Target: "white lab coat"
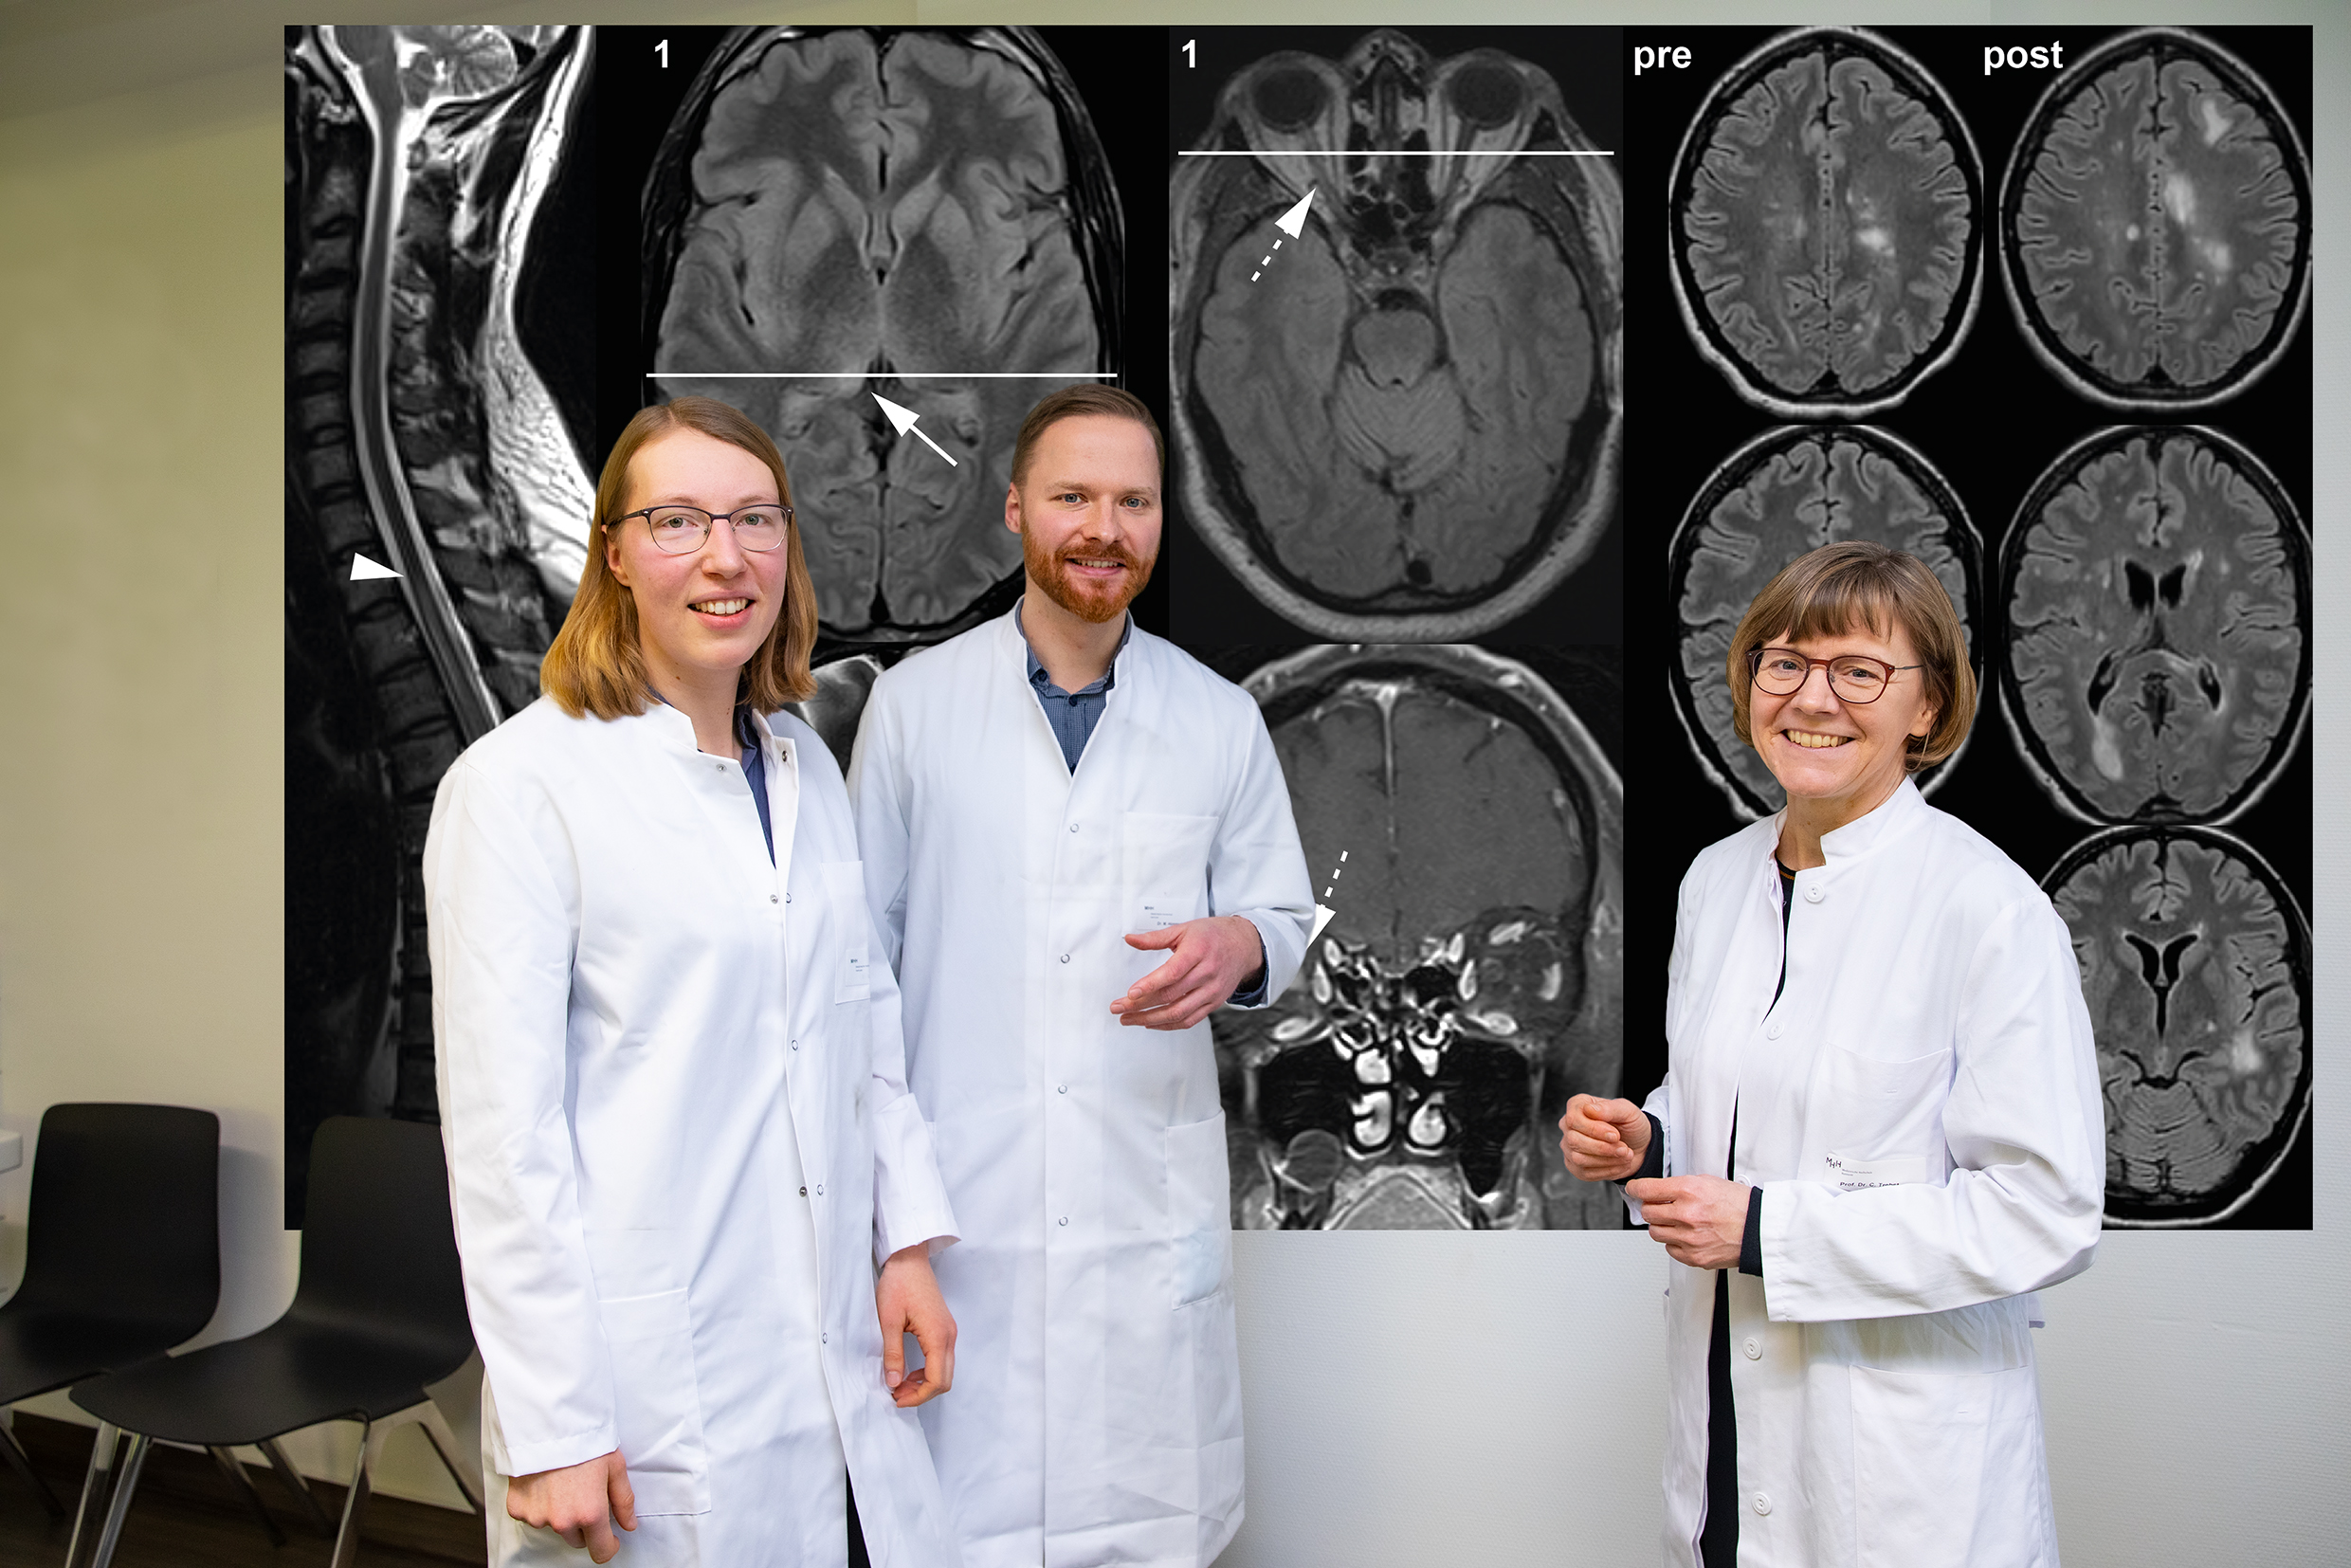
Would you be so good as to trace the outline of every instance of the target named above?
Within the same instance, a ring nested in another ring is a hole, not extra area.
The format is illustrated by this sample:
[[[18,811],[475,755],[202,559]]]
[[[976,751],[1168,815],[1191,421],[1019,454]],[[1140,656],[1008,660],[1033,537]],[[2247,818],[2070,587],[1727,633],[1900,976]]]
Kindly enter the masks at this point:
[[[1272,994],[1296,974],[1311,924],[1313,898],[1280,769],[1254,700],[1164,641],[1137,629],[1118,658],[1105,709],[1072,777],[1026,674],[1026,645],[1010,615],[907,660],[879,679],[866,710],[850,775],[869,893],[904,986],[908,1078],[933,1129],[963,1241],[939,1260],[939,1280],[961,1328],[954,1390],[921,1413],[972,1568],[1085,1568],[1107,1562],[1189,1568],[1213,1559],[1241,1521],[1243,1468],[1225,1127],[1209,1024],[1176,1033],[1121,1026],[1107,1005],[1165,957],[1126,947],[1122,935],[1212,914],[1248,915],[1263,934]]]
[[[612,721],[569,718],[544,698],[470,747],[441,783],[426,852],[440,1100],[468,1305],[484,1365],[484,1467],[499,1478],[623,1453],[642,1522],[616,1561],[673,1568],[838,1568],[847,1560],[845,1457],[873,1562],[928,1568],[958,1561],[918,1422],[884,1391],[874,1290],[876,1257],[955,1231],[925,1131],[903,1080],[897,987],[874,949],[846,793],[833,757],[811,729],[784,715],[762,732],[776,855],[772,865],[740,764],[697,752],[689,719],[667,706]],[[494,1563],[573,1563],[585,1557],[506,1518],[493,1479],[490,1527]]]
[[[1667,1173],[1726,1176],[1762,1187],[1762,1278],[1728,1273],[1732,1383],[1737,1418],[1741,1568],[2022,1568],[2057,1563],[2026,1294],[2087,1268],[2100,1234],[2105,1136],[2091,1030],[2067,930],[2041,890],[1988,840],[1925,802],[1906,780],[1883,806],[1822,839],[1826,866],[1797,872],[1783,994],[1772,1002],[1783,955],[1776,819],[1756,824],[1698,855],[1683,883],[1668,1001],[1669,1073],[1646,1107],[1667,1126]],[[1669,1262],[1665,1562],[1692,1565],[1704,1514],[1712,1273]],[[1737,1110],[1736,1172],[1723,1169]]]

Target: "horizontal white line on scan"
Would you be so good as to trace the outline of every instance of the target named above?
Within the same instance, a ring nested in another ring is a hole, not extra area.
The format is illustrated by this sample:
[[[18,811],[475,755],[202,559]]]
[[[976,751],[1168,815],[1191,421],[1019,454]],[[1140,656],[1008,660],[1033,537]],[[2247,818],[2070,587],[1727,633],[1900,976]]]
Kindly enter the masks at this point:
[[[1118,373],[1068,371],[1035,373],[911,373],[897,371],[875,371],[838,373],[770,373],[657,371],[646,373],[647,378],[714,379],[756,378],[879,379],[1067,378],[1114,378]]]
[[[1540,150],[1514,151],[1491,150],[1423,151],[1352,149],[1285,149],[1266,151],[1247,150],[1178,150],[1176,156],[1227,156],[1269,157],[1303,155],[1389,157],[1601,157],[1615,155],[1613,150]]]

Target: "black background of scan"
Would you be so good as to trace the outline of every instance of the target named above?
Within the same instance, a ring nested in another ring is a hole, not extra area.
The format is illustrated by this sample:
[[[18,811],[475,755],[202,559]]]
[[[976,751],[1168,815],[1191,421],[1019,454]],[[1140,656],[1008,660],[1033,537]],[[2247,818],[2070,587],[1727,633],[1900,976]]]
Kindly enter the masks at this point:
[[[1496,47],[1549,71],[1559,86],[1568,113],[1595,146],[1621,150],[1626,80],[1617,28],[1602,27],[1456,28],[1410,27],[1398,28],[1439,58],[1479,47]],[[1165,178],[1172,177],[1178,150],[1194,146],[1212,123],[1217,94],[1234,72],[1276,51],[1295,49],[1339,62],[1371,27],[1176,27],[1166,30],[1168,53]],[[1176,481],[1182,458],[1171,448],[1166,571],[1177,587],[1173,619],[1180,642],[1209,646],[1242,642],[1296,646],[1300,629],[1241,585],[1184,519]],[[1618,512],[1591,556],[1536,608],[1481,638],[1481,645],[1500,648],[1534,643],[1620,643],[1623,636],[1623,563],[1626,486],[1620,485]],[[1156,349],[1164,388],[1168,336],[1164,322]],[[1197,66],[1186,65],[1185,41],[1197,41]],[[1169,279],[1162,260],[1157,291],[1164,301]],[[1159,202],[1162,224],[1169,202]]]
[[[652,392],[653,348],[641,327],[641,207],[646,179],[664,135],[702,64],[733,29],[725,27],[600,27],[594,71],[586,93],[582,123],[592,128],[598,176],[595,268],[597,459],[588,466],[592,481],[613,439]],[[1093,119],[1119,190],[1125,227],[1124,370],[1119,383],[1143,399],[1164,425],[1166,414],[1166,215],[1157,105],[1137,102],[1131,83],[1157,71],[1157,30],[1139,27],[1068,27],[1038,29],[1074,79]],[[1160,567],[1132,608],[1138,625],[1164,635],[1168,629],[1168,561],[1164,545]],[[665,38],[670,46],[665,69],[654,48]],[[972,29],[866,28],[870,31],[932,30],[954,33]],[[826,658],[829,641],[820,641],[817,660]]]
[[[1676,309],[1668,267],[1666,191],[1683,134],[1716,81],[1779,28],[1628,28],[1625,46],[1690,46],[1696,58],[1688,71],[1647,73],[1628,83],[1628,304],[1629,490],[1650,545],[1628,605],[1628,649],[1648,649],[1655,684],[1632,736],[1656,761],[1629,777],[1628,861],[1655,874],[1628,877],[1627,1095],[1638,1099],[1663,1076],[1665,983],[1678,882],[1695,852],[1744,825],[1698,765],[1673,714],[1667,675],[1678,659],[1678,611],[1667,590],[1666,546],[1690,497],[1735,447],[1778,422],[1740,400],[1692,344]],[[2073,443],[2095,430],[2124,423],[2201,424],[2231,434],[2267,463],[2309,522],[2311,516],[2311,325],[2306,315],[2285,356],[2243,395],[2207,410],[2166,418],[2114,410],[2077,397],[2037,360],[2019,333],[1996,260],[1987,268],[1976,320],[1954,360],[1925,378],[1904,404],[1872,421],[1915,444],[1963,497],[1994,571],[2014,511],[2038,475]],[[2056,72],[1981,73],[1983,46],[2060,42],[2074,59],[2123,29],[2006,26],[1874,29],[1922,64],[1950,96],[1973,134],[1993,200],[2016,133]],[[2037,879],[2097,827],[2064,813],[2020,757],[1996,692],[1986,691],[1968,747],[1931,800],[1986,834]],[[2262,800],[2226,827],[2267,857],[2308,916],[2312,885],[2312,750],[2308,734]],[[2261,75],[2308,147],[2311,82],[2308,27],[2196,28]],[[2284,1166],[2248,1208],[2218,1228],[2303,1229],[2311,1226],[2311,1133],[2306,1122]]]

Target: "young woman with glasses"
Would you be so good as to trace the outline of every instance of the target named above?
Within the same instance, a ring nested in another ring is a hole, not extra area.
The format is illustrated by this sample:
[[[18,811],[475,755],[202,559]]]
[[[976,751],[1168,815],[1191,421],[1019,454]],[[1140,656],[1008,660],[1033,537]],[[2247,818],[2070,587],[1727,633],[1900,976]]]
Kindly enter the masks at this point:
[[[2007,1565],[2057,1560],[2029,1326],[2038,1315],[2032,1292],[2087,1268],[2100,1232],[2104,1172],[2103,1115],[2089,1023],[2068,931],[2036,884],[1994,844],[1923,800],[1909,775],[1958,751],[1975,712],[1975,686],[1961,627],[1946,590],[1919,559],[1871,543],[1843,542],[1800,556],[1763,588],[1738,628],[1726,663],[1738,728],[1786,790],[1786,811],[1703,851],[1683,881],[1668,1001],[1668,1075],[1645,1106],[1576,1095],[1561,1122],[1567,1165],[1584,1179],[1618,1179],[1669,1263],[1666,1561],[1730,1565],[1750,1537],[1749,1562]]]
[[[492,1563],[624,1562],[828,1567],[879,1560],[951,1564],[957,1559],[914,1408],[949,1386],[954,1331],[927,1262],[954,1227],[923,1122],[904,1084],[897,989],[872,933],[845,788],[830,752],[804,723],[774,711],[808,693],[817,614],[782,460],[765,432],[728,405],[691,396],[640,411],[613,447],[596,494],[596,537],[574,605],[541,668],[543,697],[468,749],[441,784],[426,856],[441,1106],[469,1307],[484,1365],[483,1421]],[[916,1334],[927,1365],[903,1374],[903,1333]]]

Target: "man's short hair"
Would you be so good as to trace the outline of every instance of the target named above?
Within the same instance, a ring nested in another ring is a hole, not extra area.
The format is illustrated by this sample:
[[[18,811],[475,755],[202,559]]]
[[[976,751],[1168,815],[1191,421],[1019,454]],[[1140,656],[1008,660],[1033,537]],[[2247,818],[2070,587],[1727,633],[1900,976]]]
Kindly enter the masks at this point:
[[[1049,393],[1031,409],[1019,428],[1011,472],[1011,484],[1018,486],[1022,482],[1039,439],[1048,428],[1066,418],[1094,415],[1127,419],[1141,425],[1152,436],[1158,465],[1164,469],[1164,442],[1161,430],[1147,406],[1134,394],[1115,386],[1100,383],[1079,383]]]

